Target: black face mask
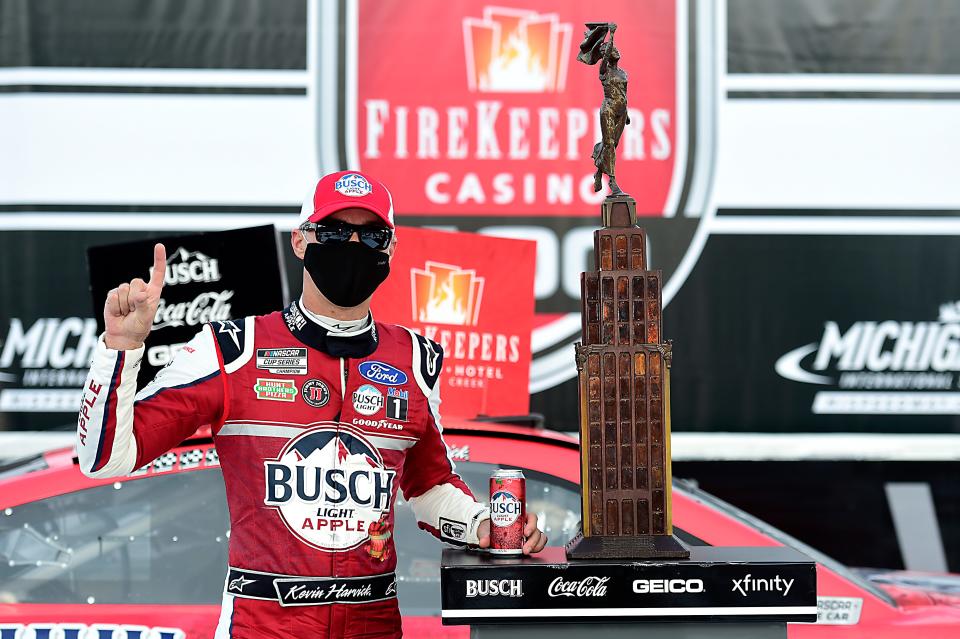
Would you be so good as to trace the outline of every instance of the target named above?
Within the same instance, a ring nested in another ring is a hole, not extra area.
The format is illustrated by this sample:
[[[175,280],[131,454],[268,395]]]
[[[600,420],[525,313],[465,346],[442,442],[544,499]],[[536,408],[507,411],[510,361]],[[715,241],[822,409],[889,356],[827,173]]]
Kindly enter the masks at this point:
[[[388,254],[365,246],[359,242],[345,242],[337,244],[327,244],[309,243],[305,251],[304,262],[305,267],[318,289],[329,301],[338,306],[348,308],[356,306],[366,300],[387,277],[390,270]]]

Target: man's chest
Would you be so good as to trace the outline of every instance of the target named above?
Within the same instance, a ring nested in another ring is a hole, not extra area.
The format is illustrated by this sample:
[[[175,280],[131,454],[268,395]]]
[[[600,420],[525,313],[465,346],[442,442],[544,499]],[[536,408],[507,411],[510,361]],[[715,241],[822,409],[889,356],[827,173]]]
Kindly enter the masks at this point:
[[[298,343],[292,338],[266,336],[257,340],[250,360],[227,376],[229,403],[227,421],[308,429],[315,424],[336,422],[360,435],[377,440],[396,440],[394,447],[408,448],[419,439],[428,420],[430,408],[427,399],[417,384],[410,362],[410,345],[404,348],[385,343],[367,358],[336,358]]]

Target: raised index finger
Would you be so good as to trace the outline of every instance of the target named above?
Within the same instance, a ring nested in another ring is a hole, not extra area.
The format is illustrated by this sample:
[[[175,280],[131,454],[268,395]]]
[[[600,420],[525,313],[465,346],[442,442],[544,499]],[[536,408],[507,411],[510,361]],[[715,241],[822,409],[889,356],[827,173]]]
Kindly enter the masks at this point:
[[[162,288],[164,282],[166,266],[166,254],[164,245],[161,243],[157,243],[154,248],[154,262],[149,284],[149,287]]]

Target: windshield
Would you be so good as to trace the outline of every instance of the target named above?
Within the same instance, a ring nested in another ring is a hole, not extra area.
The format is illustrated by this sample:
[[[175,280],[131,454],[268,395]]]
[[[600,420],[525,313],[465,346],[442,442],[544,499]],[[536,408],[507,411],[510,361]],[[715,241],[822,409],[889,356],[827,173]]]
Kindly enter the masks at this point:
[[[38,454],[7,462],[0,466],[0,481],[31,472],[48,468],[48,465],[43,456]]]
[[[807,555],[818,563],[865,590],[892,606],[897,606],[893,597],[843,564],[763,521],[710,494],[699,489],[693,481],[674,479],[674,484],[688,496],[728,515],[786,546],[793,548]]]
[[[79,490],[0,511],[0,603],[86,603],[217,604],[221,600],[229,534],[229,519],[222,476],[218,468],[163,474]],[[439,615],[440,603],[440,563],[442,544],[418,527],[410,505],[398,494],[395,509],[398,590],[403,614]],[[540,526],[550,537],[550,545],[562,545],[574,535],[579,522],[580,496],[577,484],[549,475],[525,469],[527,510],[537,514]],[[478,498],[487,499],[490,477],[497,465],[462,461],[456,468]]]
[[[218,468],[184,473],[169,474],[98,486],[43,499],[0,511],[0,603],[90,603],[219,604],[227,558],[228,517],[223,480]]]

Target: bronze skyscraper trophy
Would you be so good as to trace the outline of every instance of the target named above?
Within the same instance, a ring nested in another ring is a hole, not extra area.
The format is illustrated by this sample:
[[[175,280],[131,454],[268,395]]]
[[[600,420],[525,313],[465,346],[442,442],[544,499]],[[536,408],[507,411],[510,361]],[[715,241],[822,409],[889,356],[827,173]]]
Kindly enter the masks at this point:
[[[616,149],[625,125],[629,124],[626,95],[627,75],[619,66],[620,55],[613,43],[615,23],[589,23],[577,60],[590,65],[600,62],[600,78],[604,94],[600,112],[602,139],[594,148],[595,186],[599,191],[603,174],[608,175],[612,194],[602,203],[602,228],[594,233],[595,270],[581,274],[582,340],[576,347],[579,389],[582,512],[581,533],[566,546],[570,559],[607,558],[638,559],[689,557],[689,551],[673,536],[671,516],[670,397],[671,343],[661,340],[661,295],[662,271],[646,269],[646,233],[637,224],[636,201],[620,189],[615,180]]]

